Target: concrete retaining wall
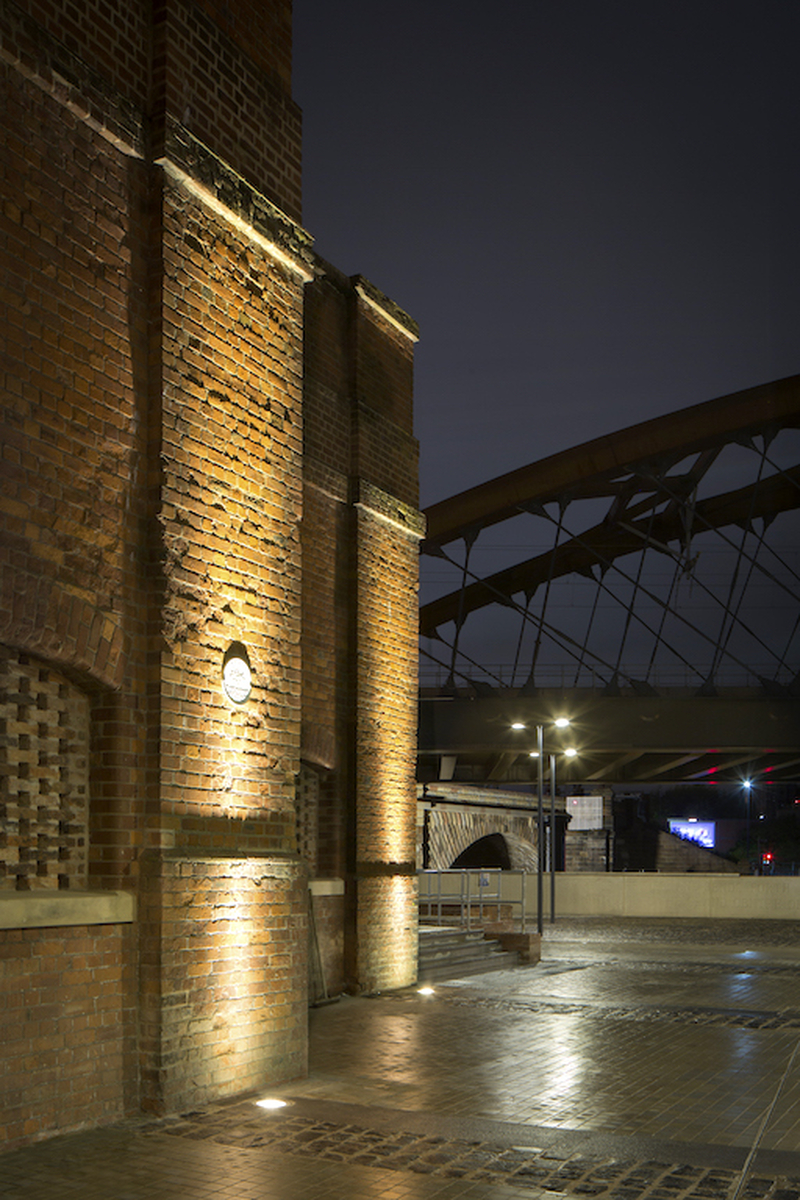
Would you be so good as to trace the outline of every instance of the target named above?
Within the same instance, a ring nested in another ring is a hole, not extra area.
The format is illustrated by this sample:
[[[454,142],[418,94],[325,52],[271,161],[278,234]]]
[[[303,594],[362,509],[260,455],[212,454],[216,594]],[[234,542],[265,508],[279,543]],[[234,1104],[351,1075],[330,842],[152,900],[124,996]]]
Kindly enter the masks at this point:
[[[602,874],[559,874],[556,878],[556,915],[651,917],[674,917],[792,919],[800,919],[800,877],[768,877],[709,874],[606,873]],[[545,887],[545,911],[549,914],[549,877]],[[528,893],[533,904],[535,917],[536,888],[530,886]]]
[[[800,877],[769,877],[690,873],[678,875],[673,873],[559,873],[556,877],[556,916],[660,917],[721,919],[737,918],[800,920]],[[520,899],[521,876],[499,871],[501,902],[513,902]],[[526,910],[528,923],[535,922],[537,897],[536,876],[529,874],[526,880]],[[442,876],[442,894],[458,895],[459,877],[455,874]],[[545,875],[543,882],[544,915],[550,916],[550,875]]]

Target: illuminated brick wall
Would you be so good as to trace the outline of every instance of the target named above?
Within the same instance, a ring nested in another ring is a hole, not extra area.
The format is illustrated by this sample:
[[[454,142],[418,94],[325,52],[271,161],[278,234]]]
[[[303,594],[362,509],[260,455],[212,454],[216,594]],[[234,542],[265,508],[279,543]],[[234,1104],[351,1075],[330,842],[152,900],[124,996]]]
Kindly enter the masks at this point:
[[[325,973],[331,988],[373,989],[412,981],[416,952],[413,858],[417,501],[417,449],[410,426],[414,323],[363,279],[347,279],[314,254],[300,217],[300,115],[290,96],[290,2],[180,0],[149,8],[116,0],[5,0],[0,11],[0,81],[4,103],[0,212],[3,465],[0,492],[0,649],[16,674],[4,688],[6,791],[3,892],[48,891],[60,919],[35,931],[0,923],[0,950],[16,963],[24,942],[37,967],[30,1011],[45,1003],[59,1054],[48,1065],[77,1064],[71,1104],[42,1086],[14,1093],[13,1138],[21,1140],[135,1111],[180,1108],[302,1073],[305,1068],[308,904],[307,875],[314,877]],[[57,686],[70,722],[80,710],[88,752],[82,813],[75,815],[67,745],[55,744],[49,722],[20,712],[23,675],[43,699]],[[84,925],[83,966],[64,901],[84,887],[139,909],[132,920]],[[253,691],[239,702],[222,689],[223,661],[235,643],[244,645]],[[15,1024],[14,1069],[36,1050],[34,1025]],[[95,1002],[95,971],[113,965],[108,1008]],[[53,788],[63,810],[55,843]]]
[[[295,220],[301,217],[301,113],[291,98],[291,0],[271,0],[267,4],[237,0],[236,5],[204,0],[170,0],[150,7],[117,0],[81,0],[81,4],[57,0],[3,0],[4,58],[27,71],[34,62],[34,78],[49,85],[79,113],[140,154],[145,152],[142,116],[148,118],[151,156],[159,158],[177,125],[225,162],[262,195]],[[182,164],[191,168],[191,153]]]
[[[164,858],[143,856],[140,918],[144,931],[142,964],[148,978],[158,979],[158,991],[146,992],[141,1003],[142,1105],[146,1111],[175,1111],[305,1074],[307,1063],[307,967],[306,882],[292,858],[250,854],[234,858],[177,852]]]
[[[302,497],[302,279],[279,264],[256,242],[223,222],[180,184],[168,184],[164,198],[163,372],[161,525],[165,558],[161,684],[161,834],[166,846],[189,842],[222,848],[294,849],[294,792],[299,767],[300,607],[300,520]],[[244,643],[252,668],[253,694],[246,705],[231,704],[220,687],[223,656],[229,644]]]
[[[345,934],[341,969],[350,989],[368,992],[412,983],[416,976],[415,775],[417,687],[418,540],[424,527],[417,509],[417,445],[411,430],[412,355],[416,324],[362,278],[346,279],[326,265],[325,276],[309,287],[306,304],[304,586],[303,755],[323,768],[319,805],[320,816],[317,873],[345,875]]]

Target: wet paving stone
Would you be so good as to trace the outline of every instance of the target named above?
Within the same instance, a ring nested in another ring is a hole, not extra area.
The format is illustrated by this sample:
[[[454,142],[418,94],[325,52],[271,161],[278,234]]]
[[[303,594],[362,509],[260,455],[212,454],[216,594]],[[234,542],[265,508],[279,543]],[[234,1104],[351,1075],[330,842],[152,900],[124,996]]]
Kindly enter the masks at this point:
[[[152,1130],[191,1140],[198,1137],[241,1147],[272,1149],[291,1155],[315,1157],[339,1164],[355,1164],[473,1182],[486,1181],[566,1195],[604,1197],[608,1200],[729,1200],[739,1177],[736,1172],[653,1160],[598,1159],[445,1138],[393,1132],[294,1117],[267,1127],[251,1120],[241,1121],[236,1113],[222,1111],[155,1123]],[[747,1179],[739,1194],[746,1200],[800,1200],[800,1189],[793,1178],[758,1175]]]

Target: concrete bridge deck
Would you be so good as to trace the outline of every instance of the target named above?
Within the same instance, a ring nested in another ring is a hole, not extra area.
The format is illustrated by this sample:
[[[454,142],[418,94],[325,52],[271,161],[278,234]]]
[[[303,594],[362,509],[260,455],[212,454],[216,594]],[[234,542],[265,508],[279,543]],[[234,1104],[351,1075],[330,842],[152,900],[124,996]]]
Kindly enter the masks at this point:
[[[561,919],[546,931],[541,965],[448,982],[427,999],[412,990],[349,999],[312,1011],[310,1077],[275,1090],[289,1105],[276,1113],[254,1107],[254,1097],[165,1120],[140,1121],[57,1139],[0,1158],[0,1198],[34,1200],[80,1194],[83,1200],[402,1200],[518,1200],[524,1197],[588,1195],[622,1200],[798,1200],[800,1184],[800,921]]]

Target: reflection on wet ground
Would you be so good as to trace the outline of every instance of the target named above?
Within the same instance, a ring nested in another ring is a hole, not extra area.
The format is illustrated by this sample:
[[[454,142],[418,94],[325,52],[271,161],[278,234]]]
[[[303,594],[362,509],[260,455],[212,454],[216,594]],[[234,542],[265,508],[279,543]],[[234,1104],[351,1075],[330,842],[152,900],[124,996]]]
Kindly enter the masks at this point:
[[[374,997],[348,998],[310,1013],[310,1077],[275,1090],[289,1105],[277,1114],[266,1114],[248,1100],[160,1121],[133,1122],[7,1154],[2,1160],[0,1197],[20,1200],[79,1190],[83,1200],[190,1197],[194,1200],[339,1200],[446,1200],[502,1200],[549,1193],[608,1196],[612,1200],[800,1200],[800,922],[559,921],[546,930],[541,965],[448,982],[426,998],[412,989]]]

